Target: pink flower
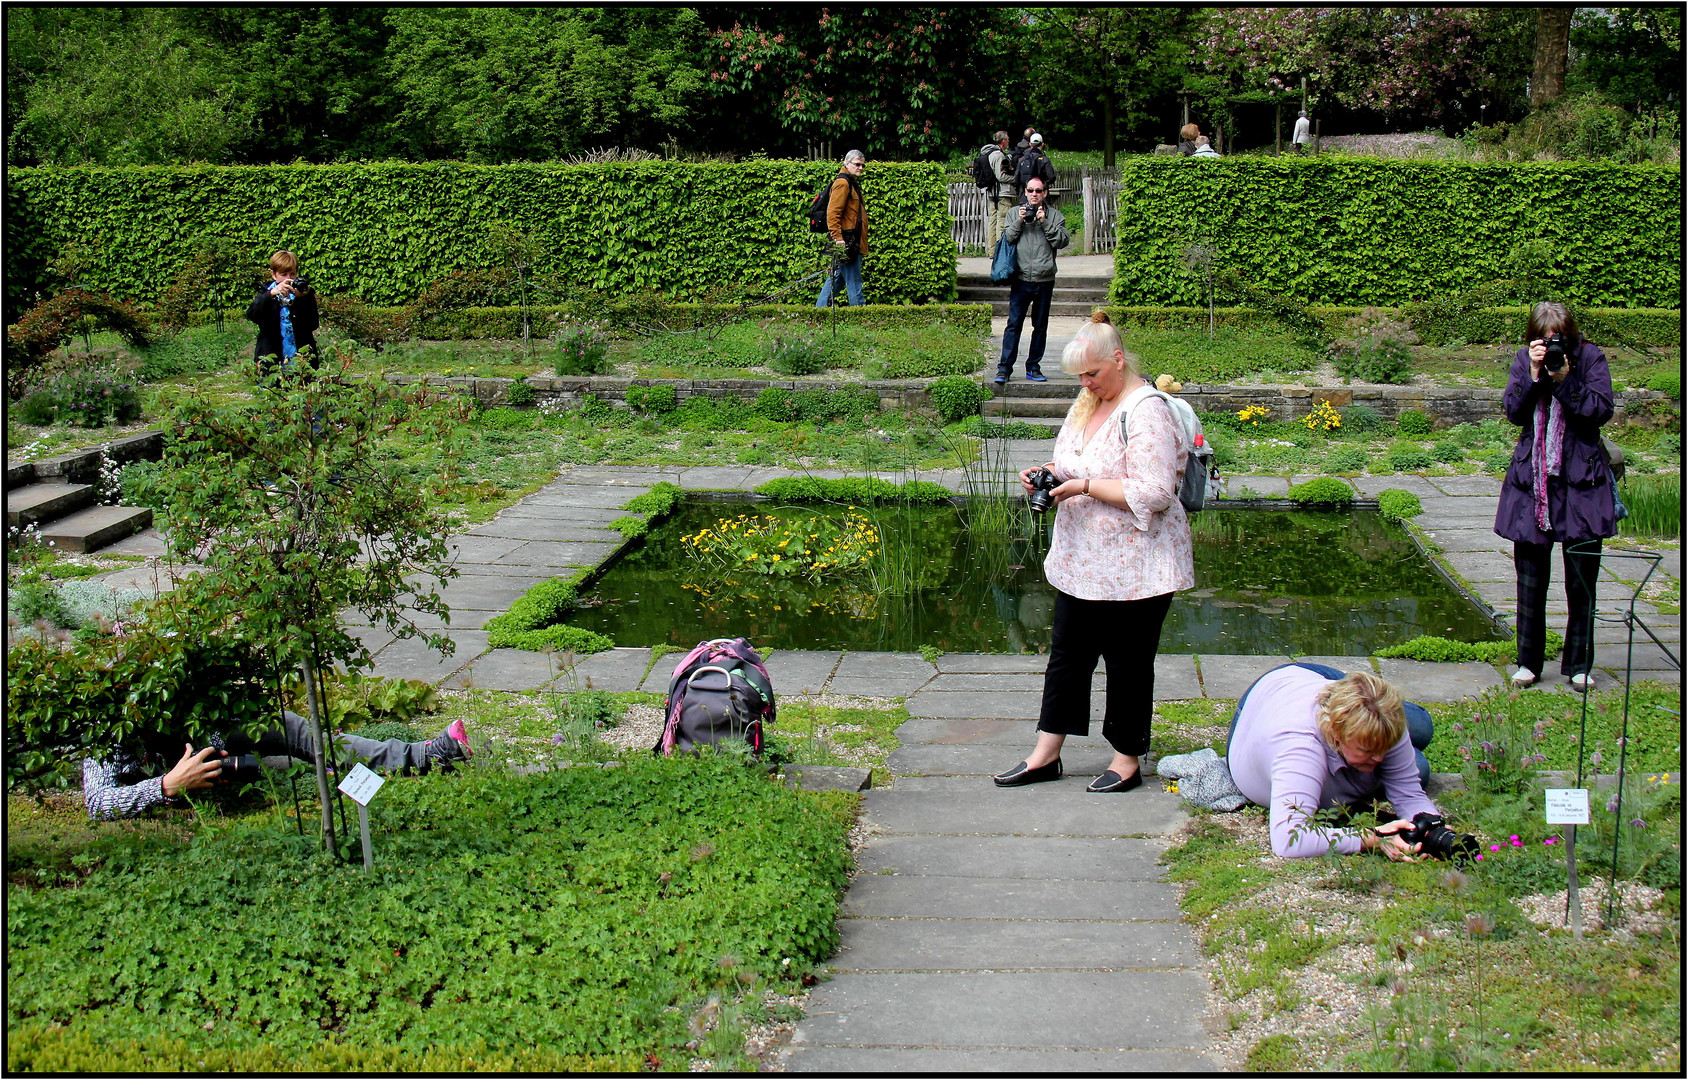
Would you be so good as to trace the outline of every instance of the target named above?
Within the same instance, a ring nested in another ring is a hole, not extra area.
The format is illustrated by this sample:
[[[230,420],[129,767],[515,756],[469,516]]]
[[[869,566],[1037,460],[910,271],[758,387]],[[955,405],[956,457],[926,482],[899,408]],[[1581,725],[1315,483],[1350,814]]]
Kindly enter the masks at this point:
[[[1558,838],[1556,837],[1549,837],[1543,840],[1544,845],[1554,845]]]
[[[1496,844],[1491,844],[1489,850],[1492,851],[1500,851],[1500,845]]]

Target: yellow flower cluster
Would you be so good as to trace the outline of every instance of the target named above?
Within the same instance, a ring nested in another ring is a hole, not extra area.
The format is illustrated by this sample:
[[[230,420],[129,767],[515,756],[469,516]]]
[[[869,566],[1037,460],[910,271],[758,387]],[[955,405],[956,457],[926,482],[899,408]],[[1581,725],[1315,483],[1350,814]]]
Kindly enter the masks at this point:
[[[1329,401],[1325,400],[1320,402],[1316,407],[1300,420],[1309,430],[1331,432],[1341,427],[1341,417]]]
[[[1237,415],[1240,421],[1258,426],[1260,420],[1269,414],[1269,409],[1262,405],[1251,405],[1239,411]]]
[[[880,540],[878,529],[868,517],[856,511],[837,517],[822,515],[788,518],[759,514],[748,514],[719,519],[715,525],[681,537],[682,546],[701,560],[771,575],[807,574],[813,577],[826,570],[849,570],[862,566],[878,552]]]

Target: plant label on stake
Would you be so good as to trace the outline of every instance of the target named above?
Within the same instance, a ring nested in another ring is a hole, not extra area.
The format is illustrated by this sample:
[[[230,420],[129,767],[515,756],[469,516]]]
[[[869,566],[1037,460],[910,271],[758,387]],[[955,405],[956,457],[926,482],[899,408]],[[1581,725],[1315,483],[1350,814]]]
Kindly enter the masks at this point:
[[[1579,940],[1583,934],[1575,855],[1576,826],[1590,823],[1588,789],[1546,789],[1546,822],[1551,825],[1559,824],[1572,826],[1566,831],[1567,891],[1567,905],[1574,938]]]
[[[373,863],[367,806],[384,783],[384,779],[360,763],[352,768],[338,786],[340,791],[357,803],[364,865],[367,874]]]

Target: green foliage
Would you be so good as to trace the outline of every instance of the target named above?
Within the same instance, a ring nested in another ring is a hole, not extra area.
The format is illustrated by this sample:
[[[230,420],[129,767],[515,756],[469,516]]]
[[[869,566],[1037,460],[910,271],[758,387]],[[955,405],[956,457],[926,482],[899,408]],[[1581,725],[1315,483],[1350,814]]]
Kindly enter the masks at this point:
[[[1055,427],[1030,422],[1000,419],[992,420],[980,415],[965,418],[955,429],[958,434],[978,438],[992,438],[1017,440],[1034,439],[1054,439],[1059,432]]]
[[[613,640],[603,635],[570,625],[558,624],[525,630],[500,629],[489,642],[493,647],[512,648],[538,652],[549,652],[582,656],[606,651],[615,647]]]
[[[333,730],[356,730],[384,724],[408,725],[420,716],[439,712],[440,702],[433,687],[422,680],[362,676],[358,673],[326,670],[320,676],[324,727]],[[304,713],[307,708],[302,678],[295,672],[282,683],[283,694],[293,711]],[[369,738],[403,737],[413,741],[414,735],[364,735]]]
[[[812,389],[794,391],[779,387],[768,387],[760,391],[752,407],[756,414],[766,419],[786,423],[800,420],[820,424],[832,421],[856,422],[879,411],[879,398],[874,392],[864,389],[842,389],[834,390]]]
[[[1429,435],[1433,429],[1433,423],[1430,417],[1421,410],[1413,409],[1403,410],[1398,416],[1396,423],[1398,429],[1404,436],[1419,437]]]
[[[38,426],[50,425],[56,422],[59,414],[60,402],[55,394],[46,390],[38,390],[25,397],[16,407],[15,417],[20,423]]]
[[[1499,664],[1511,661],[1516,653],[1516,644],[1512,641],[1489,641],[1474,643],[1461,642],[1433,635],[1420,635],[1400,645],[1387,647],[1376,652],[1378,657],[1449,663],[1478,662]],[[1548,630],[1546,640],[1546,656],[1551,659],[1563,648],[1563,637],[1555,631]]]
[[[921,349],[915,349],[907,355],[893,356],[884,363],[877,372],[878,376],[887,380],[935,378],[966,375],[977,371],[981,365],[980,357],[976,351],[970,355],[949,354]]]
[[[1548,269],[1543,285],[1575,303],[1631,307],[1679,305],[1681,176],[1675,168],[1584,163],[1484,163],[1326,157],[1232,159],[1197,170],[1180,160],[1152,156],[1124,160],[1112,301],[1119,304],[1170,303],[1196,305],[1204,299],[1179,263],[1179,253],[1195,239],[1213,245],[1222,264],[1268,289],[1326,304],[1403,303],[1457,291],[1505,276],[1504,258],[1516,242],[1536,236],[1538,222],[1554,221],[1556,237],[1573,238],[1589,259],[1561,262]],[[1295,259],[1284,259],[1283,221],[1327,222],[1298,235]],[[1226,223],[1212,235],[1191,235],[1192,222]],[[1482,230],[1470,229],[1471,220],[1512,223]]]
[[[1139,355],[1145,376],[1151,379],[1163,371],[1188,384],[1222,384],[1238,378],[1251,378],[1265,371],[1284,372],[1306,370],[1317,365],[1318,354],[1274,320],[1265,325],[1225,327],[1210,337],[1206,330],[1145,328],[1127,333],[1126,347]]]
[[[960,375],[951,375],[935,380],[927,386],[926,392],[944,423],[953,423],[978,414],[980,404],[993,396],[993,391],[976,380]]]
[[[1410,382],[1412,377],[1412,356],[1408,344],[1398,338],[1380,337],[1368,337],[1349,347],[1335,352],[1333,358],[1336,369],[1340,375],[1370,383],[1403,384]]]
[[[1680,476],[1640,477],[1627,476],[1619,485],[1620,496],[1630,514],[1618,525],[1621,534],[1665,538],[1680,538],[1682,522]]]
[[[790,376],[804,376],[818,374],[826,370],[829,365],[828,349],[825,343],[817,337],[804,335],[791,337],[773,337],[768,341],[763,364],[774,372]]]
[[[142,412],[139,397],[131,383],[110,372],[84,369],[65,373],[52,381],[45,390],[55,403],[61,419],[85,428],[101,427],[108,423],[127,424],[136,420]]]
[[[1400,489],[1387,489],[1378,494],[1379,512],[1389,521],[1403,522],[1424,512],[1422,502],[1416,494]]]
[[[544,254],[533,270],[535,280],[567,283],[570,289],[622,296],[659,287],[680,300],[698,300],[725,288],[745,298],[765,295],[814,269],[820,240],[808,233],[802,215],[816,189],[835,171],[832,163],[756,160],[733,164],[644,161],[582,165],[371,162],[320,166],[9,169],[6,187],[8,292],[44,288],[47,260],[69,240],[94,232],[107,239],[84,276],[84,283],[151,300],[159,296],[199,235],[222,235],[263,250],[286,245],[299,254],[319,293],[391,305],[405,303],[445,273],[495,264],[492,238],[476,222],[496,220],[531,233]],[[880,304],[949,299],[954,291],[954,257],[942,167],[920,163],[876,163],[862,180],[874,227],[868,265]],[[312,213],[281,227],[274,211],[277,191]]]
[[[1436,462],[1428,452],[1410,445],[1399,445],[1391,448],[1385,456],[1385,460],[1390,468],[1397,472],[1418,472],[1431,469]]]
[[[536,584],[513,602],[509,611],[487,621],[485,628],[489,633],[489,646],[495,648],[515,648],[533,651],[549,651],[586,655],[611,649],[615,644],[608,637],[560,623],[577,606],[579,582],[587,572],[583,571],[570,578],[556,578]]]
[[[757,494],[788,502],[831,502],[855,505],[869,505],[877,503],[901,503],[932,504],[948,501],[953,493],[941,485],[926,481],[910,481],[899,484],[875,477],[848,477],[836,479],[809,477],[784,477],[765,482],[754,489]]]
[[[1323,466],[1326,471],[1332,473],[1349,473],[1364,471],[1369,455],[1360,447],[1339,447],[1331,452],[1325,459]]]
[[[1583,732],[1582,697],[1534,690],[1520,692],[1498,687],[1473,700],[1429,705],[1438,733],[1425,753],[1435,771],[1461,771],[1469,760],[1459,752],[1463,744],[1475,759],[1486,735],[1477,729],[1484,724],[1507,735],[1497,741],[1511,750],[1513,762],[1525,752],[1544,755],[1545,760],[1529,764],[1530,770],[1576,770],[1580,756],[1587,774],[1615,774],[1618,768],[1618,739],[1624,736],[1624,688],[1591,691],[1588,701],[1586,738]],[[1637,682],[1629,690],[1628,738],[1624,766],[1629,772],[1625,805],[1647,772],[1681,770],[1680,727],[1675,715],[1680,709],[1680,691],[1674,683]],[[1529,809],[1535,827],[1544,828],[1539,803]],[[1549,658],[1563,642],[1549,638]]]
[[[1431,452],[1432,457],[1438,461],[1446,463],[1455,463],[1465,459],[1465,452],[1459,444],[1452,440],[1443,440],[1436,443]]]
[[[1305,1066],[1296,1035],[1279,1033],[1262,1038],[1248,1051],[1244,1064],[1249,1070],[1257,1072],[1300,1072]]]
[[[626,756],[619,768],[557,768],[529,775],[461,767],[454,776],[391,781],[371,808],[376,863],[369,874],[320,854],[283,818],[250,818],[163,849],[119,848],[71,888],[13,889],[8,896],[9,1010],[41,1027],[54,1021],[95,1036],[92,1053],[136,1039],[167,1038],[187,1042],[189,1063],[217,1046],[229,1061],[264,1061],[260,1047],[291,1050],[290,1069],[312,1059],[334,1068],[426,1066],[473,1061],[476,1067],[562,1068],[563,1055],[619,1056],[620,1066],[685,1068],[690,1023],[711,994],[730,1000],[769,984],[795,988],[797,976],[831,956],[839,941],[834,918],[850,861],[844,841],[855,800],[792,790],[769,780],[764,769],[722,753],[697,757]],[[216,926],[219,945],[213,952],[179,948],[183,925]],[[100,985],[64,980],[65,965],[102,957]],[[70,1053],[44,1059],[89,1067]],[[388,1048],[333,1055],[346,1046]]]
[[[34,580],[19,584],[11,590],[7,600],[8,614],[24,624],[44,622],[54,627],[74,628],[74,623],[68,607],[53,582],[41,580]]]
[[[1660,371],[1649,377],[1645,388],[1679,399],[1682,397],[1682,376],[1680,370]]]
[[[1343,429],[1355,434],[1366,435],[1382,429],[1385,423],[1383,416],[1376,408],[1364,405],[1353,405],[1341,410]]]
[[[1352,502],[1355,497],[1354,489],[1347,483],[1337,477],[1323,476],[1293,486],[1289,489],[1288,496],[1291,500],[1302,503],[1333,504],[1343,504]]]
[[[609,361],[607,344],[597,332],[590,329],[578,328],[561,332],[556,341],[555,373],[560,377],[605,374],[613,371],[613,364]]]
[[[657,386],[635,386],[628,387],[626,394],[626,402],[631,409],[642,414],[665,414],[673,411],[678,405],[677,393],[674,387],[665,385]]]
[[[645,514],[655,519],[667,515],[684,497],[683,489],[671,482],[661,481],[654,485],[646,492],[630,500],[623,508],[631,512]]]
[[[507,391],[505,399],[507,404],[518,407],[532,405],[536,400],[536,395],[533,387],[520,378],[512,382]]]

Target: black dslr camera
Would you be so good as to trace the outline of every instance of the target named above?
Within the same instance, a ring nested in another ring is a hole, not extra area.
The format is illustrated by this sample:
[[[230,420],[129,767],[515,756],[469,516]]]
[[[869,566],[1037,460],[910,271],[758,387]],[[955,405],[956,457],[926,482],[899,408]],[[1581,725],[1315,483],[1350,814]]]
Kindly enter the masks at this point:
[[[278,301],[284,306],[290,306],[296,297],[296,294],[310,291],[310,284],[307,278],[299,276],[288,281],[294,292],[293,294],[285,294],[278,296]]]
[[[1029,498],[1031,510],[1035,513],[1041,514],[1049,510],[1055,502],[1049,492],[1062,482],[1048,469],[1040,467],[1029,474],[1028,481],[1034,489]]]
[[[1542,364],[1544,370],[1548,372],[1559,372],[1566,364],[1566,345],[1561,333],[1556,332],[1545,339],[1545,354]]]
[[[219,784],[244,784],[258,781],[261,771],[261,761],[256,755],[225,755],[217,754],[206,760],[220,764],[221,772],[212,779]]]
[[[1468,862],[1481,852],[1477,837],[1471,834],[1460,834],[1447,827],[1442,816],[1422,811],[1414,816],[1412,829],[1394,834],[1409,845],[1420,844],[1419,851],[1436,859]]]

